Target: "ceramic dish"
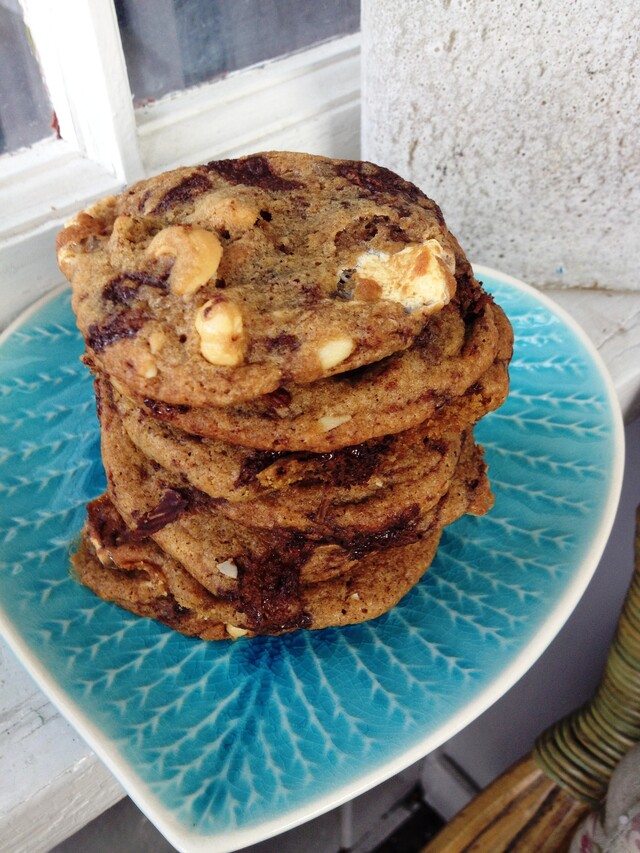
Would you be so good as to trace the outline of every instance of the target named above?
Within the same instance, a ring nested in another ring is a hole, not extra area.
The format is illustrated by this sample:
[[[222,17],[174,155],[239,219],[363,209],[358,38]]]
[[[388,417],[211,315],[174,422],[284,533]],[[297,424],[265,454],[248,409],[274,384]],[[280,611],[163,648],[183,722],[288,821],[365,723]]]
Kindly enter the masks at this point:
[[[85,503],[104,489],[91,379],[79,360],[82,349],[65,289],[34,307],[6,332],[0,346],[0,618],[4,635],[34,678],[173,845],[190,853],[234,850],[290,828],[383,781],[440,745],[498,699],[541,654],[575,607],[598,562],[614,518],[622,479],[623,439],[621,416],[612,386],[595,350],[569,317],[537,291],[499,272],[477,267],[477,275],[505,309],[515,328],[516,341],[509,401],[480,424],[476,434],[485,447],[496,504],[487,517],[464,517],[445,531],[435,562],[420,584],[391,613],[364,625],[246,641],[211,643],[189,639],[97,599],[69,576],[69,556],[83,521]]]

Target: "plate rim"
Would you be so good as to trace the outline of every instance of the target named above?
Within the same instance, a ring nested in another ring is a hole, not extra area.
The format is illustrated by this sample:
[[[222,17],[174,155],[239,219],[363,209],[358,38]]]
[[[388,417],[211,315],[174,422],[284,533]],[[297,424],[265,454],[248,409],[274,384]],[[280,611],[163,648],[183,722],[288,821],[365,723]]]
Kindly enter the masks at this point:
[[[89,717],[54,678],[11,621],[0,601],[0,633],[36,684],[109,770],[140,809],[177,850],[192,853],[228,853],[273,837],[303,824],[345,803],[388,779],[432,752],[471,723],[503,696],[534,664],[553,641],[574,610],[589,585],[607,543],[619,504],[625,460],[624,425],[619,399],[609,371],[600,354],[582,326],[562,307],[541,290],[515,277],[489,266],[473,263],[473,271],[478,280],[490,278],[531,296],[559,318],[580,340],[600,375],[609,402],[613,463],[606,497],[590,547],[583,557],[581,565],[560,599],[523,648],[506,667],[480,690],[479,694],[445,722],[404,750],[340,786],[269,820],[215,834],[193,831],[175,818],[152,792],[117,748],[111,748],[112,741]],[[65,282],[44,294],[17,316],[0,334],[0,347],[42,307],[70,288]]]

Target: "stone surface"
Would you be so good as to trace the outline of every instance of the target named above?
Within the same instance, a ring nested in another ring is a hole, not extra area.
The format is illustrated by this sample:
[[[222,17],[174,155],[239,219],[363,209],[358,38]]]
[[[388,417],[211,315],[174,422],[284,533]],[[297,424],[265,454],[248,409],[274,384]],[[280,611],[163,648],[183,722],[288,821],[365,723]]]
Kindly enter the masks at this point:
[[[363,56],[363,157],[387,166],[415,182],[442,206],[447,221],[473,262],[488,264],[539,286],[592,285],[616,289],[638,289],[640,198],[640,43],[637,36],[637,4],[626,1],[607,12],[589,0],[551,0],[526,4],[500,0],[484,3],[461,0],[364,0],[362,22]]]

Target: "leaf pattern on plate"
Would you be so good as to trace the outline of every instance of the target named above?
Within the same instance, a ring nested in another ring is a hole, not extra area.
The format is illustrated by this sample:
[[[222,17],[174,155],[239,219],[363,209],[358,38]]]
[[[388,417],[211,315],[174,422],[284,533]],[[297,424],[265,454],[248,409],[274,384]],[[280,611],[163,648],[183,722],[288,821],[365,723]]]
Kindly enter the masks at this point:
[[[215,837],[220,849],[233,849],[234,834],[254,827],[256,840],[265,821],[283,822],[296,810],[312,811],[338,791],[356,790],[362,781],[436,746],[443,727],[462,724],[469,703],[485,707],[494,700],[497,680],[533,644],[542,652],[556,611],[561,611],[572,588],[573,604],[596,566],[589,554],[606,533],[602,520],[615,487],[613,473],[619,445],[619,415],[605,379],[584,340],[530,289],[503,281],[498,274],[483,279],[512,320],[516,335],[511,394],[503,407],[479,424],[476,436],[485,447],[496,504],[484,518],[464,517],[445,531],[433,567],[397,607],[371,624],[224,644],[188,639],[95,598],[69,575],[69,556],[83,521],[85,503],[104,489],[91,377],[78,361],[84,345],[75,329],[68,290],[44,303],[5,338],[0,349],[0,609],[6,634],[27,648],[25,664],[35,661],[49,673],[43,687],[54,685],[90,743],[107,755],[138,801],[174,842],[195,850]]]

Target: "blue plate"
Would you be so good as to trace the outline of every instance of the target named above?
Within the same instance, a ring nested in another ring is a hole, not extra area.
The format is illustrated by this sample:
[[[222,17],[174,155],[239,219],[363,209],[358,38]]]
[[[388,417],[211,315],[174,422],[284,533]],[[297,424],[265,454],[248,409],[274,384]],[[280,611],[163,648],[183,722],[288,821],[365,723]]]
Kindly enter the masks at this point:
[[[516,336],[509,401],[481,422],[476,434],[485,447],[496,504],[485,518],[464,517],[446,530],[431,570],[395,609],[369,624],[270,638],[213,643],[190,639],[99,600],[69,576],[69,558],[83,521],[85,503],[104,489],[91,378],[79,360],[83,348],[65,290],[38,304],[7,331],[0,347],[0,627],[25,666],[172,844],[191,853],[233,850],[273,835],[341,803],[409,765],[452,736],[502,695],[540,655],[572,611],[594,571],[613,522],[622,480],[623,426],[614,390],[597,354],[574,321],[539,292],[495,271],[476,267],[476,273],[508,313]]]

